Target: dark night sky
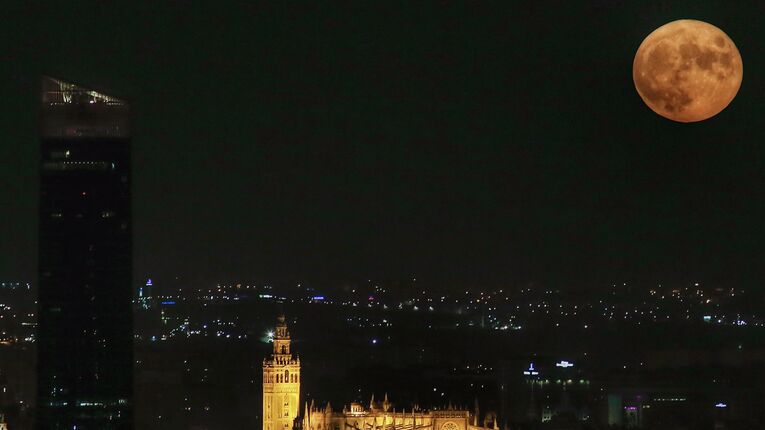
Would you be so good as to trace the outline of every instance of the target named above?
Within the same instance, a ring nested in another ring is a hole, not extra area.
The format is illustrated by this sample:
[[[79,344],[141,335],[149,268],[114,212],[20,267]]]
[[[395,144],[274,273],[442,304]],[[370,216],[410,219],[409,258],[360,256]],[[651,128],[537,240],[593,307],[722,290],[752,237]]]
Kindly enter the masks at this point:
[[[135,100],[134,177],[135,276],[225,277],[327,281],[366,278],[419,278],[448,284],[534,281],[574,289],[613,282],[698,282],[758,286],[765,280],[764,191],[765,167],[763,55],[765,44],[763,1],[607,1],[473,3],[468,6],[415,2],[284,3],[214,2],[223,6],[196,8],[190,2],[136,3],[4,2],[0,41],[0,276],[6,279],[35,279],[37,182],[36,93],[40,74],[46,73],[125,96]],[[744,82],[736,99],[722,114],[701,124],[675,124],[648,111],[633,88],[631,76],[632,57],[643,38],[660,25],[679,18],[701,19],[721,27],[735,41],[744,59]]]

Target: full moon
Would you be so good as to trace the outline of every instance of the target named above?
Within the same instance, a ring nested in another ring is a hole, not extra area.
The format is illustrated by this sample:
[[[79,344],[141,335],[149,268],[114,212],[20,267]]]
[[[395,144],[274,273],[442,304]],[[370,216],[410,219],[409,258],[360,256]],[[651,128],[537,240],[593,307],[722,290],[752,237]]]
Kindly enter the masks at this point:
[[[647,36],[638,49],[633,62],[633,80],[638,93],[648,107],[658,114],[671,120],[684,123],[702,121],[716,115],[728,106],[739,90],[743,75],[743,63],[739,52],[733,41],[720,29],[710,24],[695,20],[676,20],[660,27]]]

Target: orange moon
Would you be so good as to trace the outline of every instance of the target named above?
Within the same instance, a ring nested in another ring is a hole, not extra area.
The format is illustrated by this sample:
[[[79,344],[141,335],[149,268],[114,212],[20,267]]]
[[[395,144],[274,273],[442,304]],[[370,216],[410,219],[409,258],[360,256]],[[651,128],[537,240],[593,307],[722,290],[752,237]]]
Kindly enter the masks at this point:
[[[733,41],[720,29],[710,24],[695,20],[676,20],[660,27],[647,36],[638,49],[633,62],[633,80],[638,93],[648,107],[658,114],[671,120],[684,123],[702,121],[714,116],[726,108],[736,95],[741,85],[743,74],[743,63],[739,52]]]

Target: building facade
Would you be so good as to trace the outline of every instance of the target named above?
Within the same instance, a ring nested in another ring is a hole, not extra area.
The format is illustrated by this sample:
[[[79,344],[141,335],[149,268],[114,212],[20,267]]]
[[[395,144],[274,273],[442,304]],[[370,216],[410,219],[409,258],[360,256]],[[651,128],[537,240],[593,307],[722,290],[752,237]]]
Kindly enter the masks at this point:
[[[449,407],[443,410],[423,410],[415,406],[409,411],[402,410],[396,411],[386,395],[382,402],[375,402],[373,397],[368,408],[358,403],[352,403],[340,412],[335,412],[329,403],[323,408],[318,408],[313,405],[306,405],[302,423],[302,430],[495,430],[499,428],[496,419],[496,415],[491,413],[485,415],[483,422],[479,422],[479,412],[477,406],[475,411],[462,410]]]
[[[39,230],[39,260],[37,428],[48,430],[113,430],[132,429],[133,365],[133,342],[131,281],[132,261],[130,184],[130,105],[123,100],[54,78],[44,77],[42,81],[40,126],[41,144]]]
[[[300,394],[300,360],[291,354],[291,340],[285,318],[282,314],[277,321],[277,325],[273,334],[273,352],[271,356],[263,360],[263,430],[291,430],[295,419],[299,416]]]

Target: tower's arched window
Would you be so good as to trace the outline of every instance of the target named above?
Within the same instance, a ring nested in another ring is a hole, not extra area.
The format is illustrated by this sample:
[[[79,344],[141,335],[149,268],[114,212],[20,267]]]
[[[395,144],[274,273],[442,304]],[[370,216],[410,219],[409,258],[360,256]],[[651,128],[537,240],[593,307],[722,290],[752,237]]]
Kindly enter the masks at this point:
[[[284,381],[287,382],[291,382],[290,379],[289,371],[287,370],[285,370],[284,377]]]
[[[281,354],[285,354],[287,353],[286,351],[286,347],[287,346],[283,345],[281,347]]]

